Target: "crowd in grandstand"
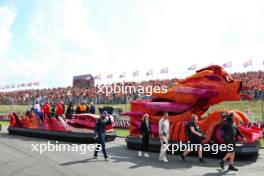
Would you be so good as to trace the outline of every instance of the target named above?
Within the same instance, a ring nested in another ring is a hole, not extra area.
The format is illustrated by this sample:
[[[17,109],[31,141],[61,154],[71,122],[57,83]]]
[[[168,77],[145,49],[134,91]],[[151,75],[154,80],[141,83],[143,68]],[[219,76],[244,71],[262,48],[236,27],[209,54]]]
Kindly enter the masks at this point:
[[[264,71],[253,71],[249,72],[237,73],[232,74],[232,77],[235,79],[241,80],[243,83],[243,90],[264,90]]]
[[[37,99],[40,103],[45,102],[48,100],[51,102],[57,102],[62,99],[67,105],[70,102],[79,103],[85,101],[89,102],[93,101],[97,103],[125,103],[132,99],[137,99],[138,97],[137,92],[132,92],[124,94],[121,93],[119,94],[112,93],[111,96],[107,96],[102,92],[98,91],[101,85],[96,85],[96,86],[88,88],[67,87],[59,88],[29,90],[25,90],[6,92],[0,92],[0,103],[9,103],[11,102],[17,104],[28,104],[33,101]],[[231,75],[234,78],[242,81],[243,85],[242,90],[246,91],[253,90],[264,90],[264,71],[251,71],[253,72],[239,73],[235,73]],[[168,89],[173,86],[179,80],[175,78],[175,79],[156,80],[152,80],[139,82],[131,82],[115,83],[120,85],[122,84],[126,86],[144,86],[142,87],[150,86],[154,87],[155,86],[167,86]],[[114,84],[110,84],[109,86],[114,86]]]

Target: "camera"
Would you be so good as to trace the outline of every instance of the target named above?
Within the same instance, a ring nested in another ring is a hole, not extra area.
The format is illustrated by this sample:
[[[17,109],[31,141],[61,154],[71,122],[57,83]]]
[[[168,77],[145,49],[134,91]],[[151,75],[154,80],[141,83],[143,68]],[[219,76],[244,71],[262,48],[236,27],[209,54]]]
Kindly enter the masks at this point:
[[[223,122],[225,122],[228,115],[228,113],[227,112],[223,112],[221,113],[222,121]]]
[[[233,113],[229,113],[227,116],[226,121],[231,124],[233,124],[233,115],[234,117]]]
[[[223,112],[221,114],[222,118],[222,122],[224,123],[228,122],[227,123],[233,124],[233,120],[234,114],[233,113]]]

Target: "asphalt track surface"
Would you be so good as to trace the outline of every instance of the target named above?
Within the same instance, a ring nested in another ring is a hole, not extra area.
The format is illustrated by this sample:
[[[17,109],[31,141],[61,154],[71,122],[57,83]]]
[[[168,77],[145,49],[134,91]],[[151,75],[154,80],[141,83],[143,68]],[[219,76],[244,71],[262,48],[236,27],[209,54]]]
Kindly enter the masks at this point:
[[[46,152],[41,155],[37,152],[32,152],[32,144],[47,144],[47,140],[8,135],[5,126],[0,135],[0,176],[142,176],[166,176],[179,175],[186,176],[190,175],[201,176],[224,175],[235,175],[258,176],[264,174],[264,150],[261,150],[257,159],[252,158],[247,160],[237,161],[236,164],[240,170],[237,172],[232,171],[222,170],[218,167],[218,159],[206,158],[206,163],[202,164],[198,162],[196,157],[188,157],[186,162],[182,162],[177,155],[168,155],[169,163],[164,163],[158,160],[158,153],[149,153],[151,158],[141,158],[137,156],[137,151],[127,149],[126,144],[123,138],[118,138],[113,142],[107,143],[107,151],[112,157],[109,161],[105,161],[102,157],[98,159],[93,159],[93,152],[88,152],[87,154],[83,155],[78,152]]]

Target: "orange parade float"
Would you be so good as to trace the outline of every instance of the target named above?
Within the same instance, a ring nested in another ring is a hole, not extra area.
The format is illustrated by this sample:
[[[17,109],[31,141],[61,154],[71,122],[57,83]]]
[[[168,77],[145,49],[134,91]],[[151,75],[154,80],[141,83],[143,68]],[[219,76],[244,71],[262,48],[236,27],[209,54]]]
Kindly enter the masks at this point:
[[[239,152],[246,154],[257,154],[259,149],[258,141],[262,136],[262,129],[255,127],[255,126],[248,128],[249,118],[244,113],[238,110],[221,109],[206,115],[207,110],[214,105],[226,101],[239,101],[241,97],[240,91],[242,86],[242,82],[238,80],[233,80],[227,72],[221,67],[216,65],[212,65],[197,71],[191,76],[183,80],[176,82],[174,86],[165,93],[152,93],[152,100],[146,100],[132,101],[130,111],[122,114],[130,117],[129,135],[126,140],[129,148],[139,148],[141,141],[139,137],[141,120],[142,116],[146,113],[150,116],[151,128],[154,139],[150,139],[150,147],[158,149],[159,144],[158,135],[158,123],[163,113],[164,112],[168,112],[170,125],[170,137],[171,143],[176,143],[180,141],[187,142],[187,137],[185,133],[185,126],[187,122],[191,120],[192,114],[199,116],[199,126],[206,136],[202,143],[211,143],[211,142],[219,144],[223,143],[221,127],[220,128],[222,119],[221,114],[223,112],[234,112],[234,121],[238,127],[247,139],[247,144],[243,144],[243,148],[240,148]]]

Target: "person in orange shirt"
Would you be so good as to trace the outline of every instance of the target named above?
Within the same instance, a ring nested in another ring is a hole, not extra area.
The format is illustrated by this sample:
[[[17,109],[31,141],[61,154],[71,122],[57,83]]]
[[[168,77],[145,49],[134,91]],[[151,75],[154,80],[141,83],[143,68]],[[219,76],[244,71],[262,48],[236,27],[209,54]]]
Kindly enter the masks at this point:
[[[87,109],[87,107],[83,101],[80,107],[81,114],[82,113],[86,113]]]
[[[62,105],[61,102],[59,102],[56,107],[56,117],[61,116],[64,114],[64,110]]]
[[[46,102],[42,107],[41,109],[44,114],[44,117],[46,117],[50,118],[51,117],[50,106],[49,102]]]

